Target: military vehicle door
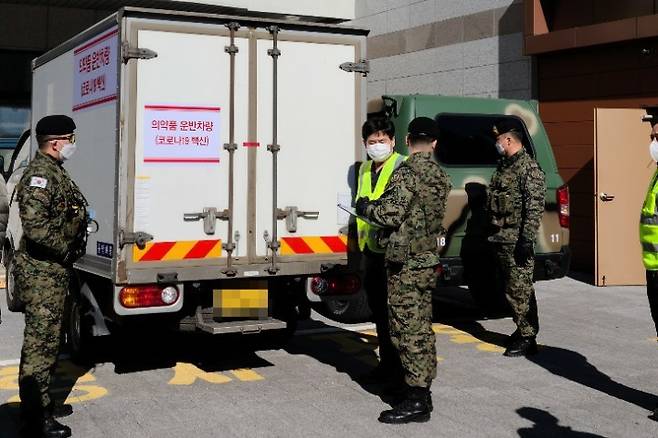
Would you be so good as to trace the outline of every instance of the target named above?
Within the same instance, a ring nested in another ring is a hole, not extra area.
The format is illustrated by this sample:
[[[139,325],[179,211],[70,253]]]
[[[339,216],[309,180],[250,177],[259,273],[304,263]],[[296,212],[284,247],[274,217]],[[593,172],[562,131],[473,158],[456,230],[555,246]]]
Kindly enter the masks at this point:
[[[650,129],[648,124],[641,121],[645,111],[640,109],[610,109],[596,108],[595,113],[595,277],[597,286],[620,285],[638,285],[645,284],[645,272],[642,264],[638,230],[640,211],[650,179],[655,169],[655,164],[647,151]]]

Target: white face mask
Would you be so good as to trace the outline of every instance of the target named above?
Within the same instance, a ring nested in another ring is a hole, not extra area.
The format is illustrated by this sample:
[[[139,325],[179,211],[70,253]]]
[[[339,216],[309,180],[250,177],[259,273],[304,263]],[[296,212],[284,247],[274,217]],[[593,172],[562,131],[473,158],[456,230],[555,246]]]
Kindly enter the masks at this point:
[[[378,162],[382,162],[389,158],[393,151],[391,145],[387,143],[380,142],[368,145],[366,150],[368,155],[373,161]]]
[[[68,143],[64,145],[63,145],[61,150],[60,151],[60,158],[63,162],[71,158],[76,151],[77,149],[77,145],[75,144]]]
[[[651,156],[654,161],[658,162],[658,140],[654,139],[650,144],[649,147],[649,151]]]
[[[505,155],[505,150],[502,144],[498,142],[496,142],[495,145],[495,147],[499,155]]]

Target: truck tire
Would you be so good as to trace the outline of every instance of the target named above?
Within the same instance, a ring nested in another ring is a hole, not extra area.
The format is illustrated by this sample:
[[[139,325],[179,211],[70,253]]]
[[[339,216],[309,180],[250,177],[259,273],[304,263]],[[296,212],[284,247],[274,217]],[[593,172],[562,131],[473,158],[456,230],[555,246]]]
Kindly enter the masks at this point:
[[[358,323],[370,321],[372,314],[367,301],[367,297],[363,289],[352,299],[348,299],[328,298],[323,302],[324,306],[320,313],[329,318],[338,322],[345,323]]]
[[[6,269],[6,300],[8,309],[13,312],[24,312],[25,306],[23,302],[16,296],[15,277],[15,259],[13,250],[9,248],[4,249],[3,259]]]
[[[79,296],[71,294],[67,299],[65,319],[66,323],[66,343],[73,362],[79,365],[85,365],[89,363],[91,359],[91,348],[92,342],[91,326],[84,313],[83,299]]]

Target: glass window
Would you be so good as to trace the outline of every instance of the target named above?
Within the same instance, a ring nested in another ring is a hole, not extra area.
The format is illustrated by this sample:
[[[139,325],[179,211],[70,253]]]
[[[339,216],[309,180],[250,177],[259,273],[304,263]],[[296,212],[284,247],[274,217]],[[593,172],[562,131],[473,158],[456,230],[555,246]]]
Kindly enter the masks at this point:
[[[0,138],[18,138],[25,130],[29,128],[30,118],[30,109],[25,107],[0,105]]]
[[[495,139],[492,134],[492,128],[494,124],[502,119],[512,119],[524,133],[524,147],[529,154],[534,157],[534,151],[530,142],[526,127],[518,117],[511,116],[489,115],[445,114],[440,114],[435,117],[440,129],[440,136],[437,156],[441,164],[459,166],[480,166],[495,167],[499,157],[494,145]]]

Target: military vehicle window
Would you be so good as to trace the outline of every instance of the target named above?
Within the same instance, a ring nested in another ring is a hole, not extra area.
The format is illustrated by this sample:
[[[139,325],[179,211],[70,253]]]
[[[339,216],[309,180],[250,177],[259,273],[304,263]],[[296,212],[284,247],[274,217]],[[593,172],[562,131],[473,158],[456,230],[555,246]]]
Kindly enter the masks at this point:
[[[495,139],[492,134],[492,126],[501,119],[508,117],[518,122],[520,127],[524,132],[524,147],[530,155],[534,157],[534,152],[529,140],[527,130],[519,118],[511,116],[487,115],[464,115],[440,114],[435,117],[440,129],[440,136],[437,157],[442,164],[460,166],[488,166],[495,167],[499,156],[495,148]]]

